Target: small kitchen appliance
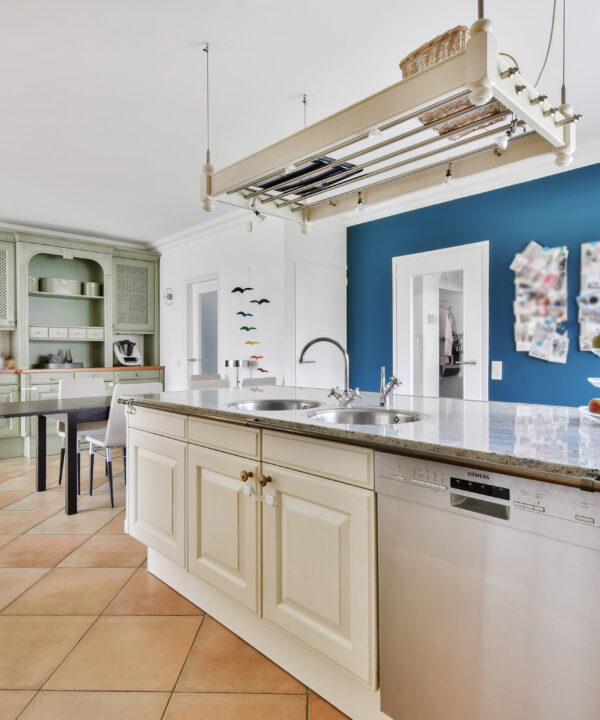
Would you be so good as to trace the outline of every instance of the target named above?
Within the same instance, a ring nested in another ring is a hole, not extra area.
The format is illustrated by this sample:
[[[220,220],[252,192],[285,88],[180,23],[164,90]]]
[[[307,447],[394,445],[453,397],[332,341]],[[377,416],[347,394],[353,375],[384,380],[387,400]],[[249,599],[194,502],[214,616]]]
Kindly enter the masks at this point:
[[[138,366],[142,365],[142,359],[141,354],[136,345],[136,342],[128,338],[123,338],[113,343],[113,350],[116,363],[123,366]]]

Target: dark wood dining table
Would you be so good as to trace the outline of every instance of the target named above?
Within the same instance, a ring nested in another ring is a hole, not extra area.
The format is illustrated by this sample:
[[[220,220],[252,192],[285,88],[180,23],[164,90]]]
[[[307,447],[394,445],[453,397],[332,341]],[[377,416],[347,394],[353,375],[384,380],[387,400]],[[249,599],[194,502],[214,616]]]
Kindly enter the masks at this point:
[[[95,422],[108,419],[111,397],[99,397],[60,399],[0,403],[0,418],[38,417],[37,445],[36,490],[41,492],[46,490],[46,416],[64,416],[58,419],[65,423],[66,458],[65,489],[65,513],[69,515],[77,513],[77,427],[79,423]]]

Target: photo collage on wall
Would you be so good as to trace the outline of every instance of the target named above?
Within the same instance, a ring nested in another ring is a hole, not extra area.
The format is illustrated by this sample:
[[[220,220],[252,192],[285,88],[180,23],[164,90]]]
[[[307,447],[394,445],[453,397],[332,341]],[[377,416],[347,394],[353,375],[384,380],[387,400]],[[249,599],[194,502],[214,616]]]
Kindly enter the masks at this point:
[[[517,352],[526,352],[532,357],[554,363],[566,363],[569,345],[567,314],[567,272],[568,250],[566,246],[547,248],[532,240],[522,252],[516,255],[509,268],[515,272],[515,300],[513,305],[515,318],[514,333]]]
[[[580,294],[577,298],[578,308],[578,320],[580,324],[579,341],[579,347],[581,351],[590,351],[600,349],[600,243],[592,242],[581,244],[581,287]]]

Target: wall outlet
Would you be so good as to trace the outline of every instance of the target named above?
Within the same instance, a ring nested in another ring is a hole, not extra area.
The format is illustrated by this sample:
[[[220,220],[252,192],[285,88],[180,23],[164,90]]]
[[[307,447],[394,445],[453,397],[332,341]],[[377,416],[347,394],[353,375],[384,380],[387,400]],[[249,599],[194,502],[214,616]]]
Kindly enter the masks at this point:
[[[491,361],[491,380],[502,380],[503,374],[503,367],[502,361]]]

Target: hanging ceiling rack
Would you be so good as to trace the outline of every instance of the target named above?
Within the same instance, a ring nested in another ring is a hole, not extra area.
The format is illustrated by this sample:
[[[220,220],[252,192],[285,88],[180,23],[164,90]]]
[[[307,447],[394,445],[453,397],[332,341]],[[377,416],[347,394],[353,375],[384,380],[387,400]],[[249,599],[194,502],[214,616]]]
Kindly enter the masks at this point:
[[[519,68],[497,52],[490,20],[485,19],[479,2],[479,19],[472,25],[465,49],[442,62],[415,74],[228,167],[215,172],[209,162],[203,167],[202,196],[204,209],[213,210],[215,200],[247,208],[252,204],[266,214],[294,220],[301,223],[303,232],[308,232],[312,221],[356,208],[358,193],[364,205],[370,205],[441,183],[439,168],[452,162],[453,178],[460,178],[553,152],[557,166],[570,165],[575,148],[575,124],[580,117],[562,96],[562,104],[556,107],[521,75]],[[499,128],[456,141],[456,135],[474,128],[475,123],[375,157],[377,151],[429,130],[470,111],[471,107],[430,123],[424,124],[372,145],[366,142],[374,129],[384,132],[453,101],[468,96],[472,105],[482,107],[498,100],[507,110],[485,118],[485,123],[513,114],[513,129],[501,153],[495,143],[456,155],[456,149],[481,140],[506,128]],[[373,182],[368,179],[436,155],[444,155],[444,160]],[[362,170],[434,143],[439,146],[431,151],[366,173]],[[349,161],[365,155],[369,156],[364,162],[349,167]],[[332,155],[345,148],[352,151],[339,159]],[[523,127],[526,132],[513,137],[515,125]],[[337,188],[352,185],[351,189],[338,194]],[[326,195],[311,203],[310,197]]]

